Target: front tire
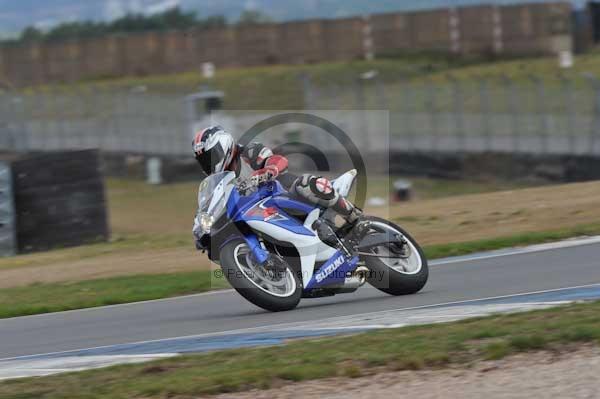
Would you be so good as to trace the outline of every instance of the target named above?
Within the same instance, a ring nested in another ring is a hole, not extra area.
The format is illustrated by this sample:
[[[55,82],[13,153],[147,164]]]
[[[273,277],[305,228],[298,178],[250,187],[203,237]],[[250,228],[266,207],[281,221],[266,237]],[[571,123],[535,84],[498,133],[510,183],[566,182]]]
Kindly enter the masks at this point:
[[[365,219],[371,221],[373,232],[396,231],[402,234],[406,240],[409,250],[412,251],[411,256],[404,261],[399,258],[393,258],[369,256],[363,256],[366,266],[370,271],[367,282],[379,290],[388,294],[396,296],[414,294],[421,290],[427,282],[429,273],[427,260],[421,248],[415,240],[403,229],[397,225],[384,219],[373,217],[368,217]],[[371,251],[375,254],[380,253],[383,255],[390,255],[389,247],[386,251],[385,246],[377,247]]]
[[[278,259],[284,267],[285,271],[270,274],[260,265],[254,264],[248,246],[243,239],[236,239],[226,244],[220,251],[220,258],[221,268],[226,278],[236,291],[251,303],[266,310],[276,312],[294,309],[300,301],[302,293],[302,284],[291,266],[281,258]]]

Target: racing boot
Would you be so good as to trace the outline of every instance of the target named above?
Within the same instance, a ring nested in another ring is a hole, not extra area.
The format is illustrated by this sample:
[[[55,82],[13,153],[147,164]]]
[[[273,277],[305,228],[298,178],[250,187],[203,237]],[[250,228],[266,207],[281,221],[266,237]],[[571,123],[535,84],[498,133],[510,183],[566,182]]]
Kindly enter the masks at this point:
[[[335,226],[330,220],[323,218],[319,218],[313,223],[312,228],[316,231],[317,235],[321,241],[331,247],[337,247],[340,245],[340,241],[333,227]]]
[[[346,222],[339,230],[340,235],[346,237],[350,240],[357,242],[361,240],[368,230],[370,225],[368,221],[363,220],[363,213],[361,209],[355,206],[349,201],[341,196],[332,208],[335,212],[341,215],[345,220]]]
[[[349,260],[352,256],[351,246],[350,248],[344,238],[338,237],[338,235],[330,223],[325,219],[319,218],[312,225],[321,241],[327,245],[342,251],[346,256]]]

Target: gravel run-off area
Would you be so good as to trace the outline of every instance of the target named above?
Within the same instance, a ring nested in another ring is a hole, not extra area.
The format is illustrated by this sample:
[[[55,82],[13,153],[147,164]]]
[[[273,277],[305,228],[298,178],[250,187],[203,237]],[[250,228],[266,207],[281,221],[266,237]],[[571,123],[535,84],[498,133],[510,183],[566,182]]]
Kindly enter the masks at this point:
[[[600,398],[600,348],[587,346],[574,351],[531,353],[512,356],[502,360],[481,362],[471,366],[438,370],[414,371],[384,372],[357,378],[336,378],[283,385],[273,389],[221,395],[216,397],[221,399],[228,398],[244,399],[248,398],[269,399],[277,398],[281,399],[310,397],[315,398],[345,399],[364,398],[376,399],[407,398],[427,399],[432,398],[490,399],[509,398],[568,398],[572,399],[589,398]]]

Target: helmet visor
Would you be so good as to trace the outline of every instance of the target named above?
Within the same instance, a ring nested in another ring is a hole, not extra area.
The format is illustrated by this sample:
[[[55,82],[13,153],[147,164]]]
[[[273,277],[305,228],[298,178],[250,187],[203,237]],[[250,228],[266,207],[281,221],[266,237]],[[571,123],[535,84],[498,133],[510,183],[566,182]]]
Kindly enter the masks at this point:
[[[214,173],[217,166],[224,161],[225,154],[221,145],[217,144],[210,149],[196,156],[196,158],[200,164],[204,172],[208,175]]]

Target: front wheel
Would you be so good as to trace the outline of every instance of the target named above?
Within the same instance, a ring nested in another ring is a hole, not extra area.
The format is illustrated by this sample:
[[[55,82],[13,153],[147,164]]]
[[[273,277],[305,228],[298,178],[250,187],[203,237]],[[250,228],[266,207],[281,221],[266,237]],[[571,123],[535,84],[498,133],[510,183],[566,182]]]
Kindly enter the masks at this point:
[[[301,299],[302,291],[302,285],[297,275],[289,264],[276,255],[272,255],[279,264],[278,271],[267,270],[253,260],[249,246],[243,239],[237,239],[228,243],[221,249],[220,256],[221,268],[226,278],[237,292],[250,302],[266,310],[273,311],[286,311],[295,308]]]
[[[372,256],[362,256],[369,271],[367,282],[376,288],[391,295],[404,295],[413,294],[421,290],[427,282],[429,273],[427,260],[420,246],[405,230],[393,223],[377,217],[369,217],[365,219],[371,222],[369,233],[383,233],[388,232],[402,235],[406,241],[404,248],[391,248],[389,244],[371,248]]]

